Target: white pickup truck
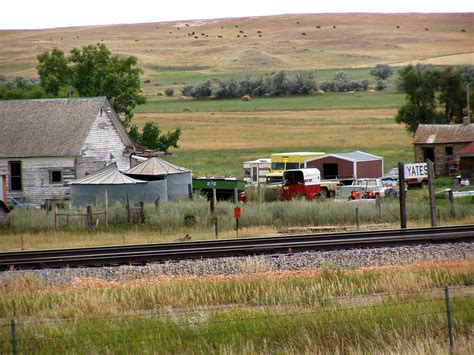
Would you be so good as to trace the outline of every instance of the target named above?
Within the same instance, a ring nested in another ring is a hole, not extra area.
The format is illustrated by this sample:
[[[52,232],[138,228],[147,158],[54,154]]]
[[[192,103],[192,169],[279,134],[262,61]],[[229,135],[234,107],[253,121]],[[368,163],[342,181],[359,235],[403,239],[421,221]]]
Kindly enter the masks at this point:
[[[336,189],[336,198],[341,199],[372,199],[379,195],[383,197],[385,196],[385,192],[387,188],[384,185],[381,179],[377,178],[369,179],[357,179],[353,181],[351,185],[347,185],[341,186]]]

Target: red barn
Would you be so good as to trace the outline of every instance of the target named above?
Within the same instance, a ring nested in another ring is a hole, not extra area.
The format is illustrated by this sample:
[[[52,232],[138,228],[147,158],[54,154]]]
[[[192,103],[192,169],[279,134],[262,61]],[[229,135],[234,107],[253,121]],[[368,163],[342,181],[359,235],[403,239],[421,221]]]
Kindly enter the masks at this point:
[[[467,146],[459,151],[460,162],[461,172],[461,177],[464,179],[469,179],[471,185],[474,185],[474,142],[473,142]]]
[[[377,178],[382,177],[384,173],[383,158],[375,155],[359,151],[347,153],[333,153],[310,159],[305,161],[305,168],[316,168],[320,170],[322,179],[330,179],[349,180],[363,178]]]

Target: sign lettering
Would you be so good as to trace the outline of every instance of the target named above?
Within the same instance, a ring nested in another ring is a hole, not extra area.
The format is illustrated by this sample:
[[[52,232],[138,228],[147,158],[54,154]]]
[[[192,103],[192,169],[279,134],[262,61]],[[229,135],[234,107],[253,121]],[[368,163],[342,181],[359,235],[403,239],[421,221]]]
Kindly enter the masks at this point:
[[[416,163],[412,164],[405,164],[404,166],[405,172],[404,170],[405,175],[405,179],[420,178],[427,178],[428,174],[428,170],[427,163]]]

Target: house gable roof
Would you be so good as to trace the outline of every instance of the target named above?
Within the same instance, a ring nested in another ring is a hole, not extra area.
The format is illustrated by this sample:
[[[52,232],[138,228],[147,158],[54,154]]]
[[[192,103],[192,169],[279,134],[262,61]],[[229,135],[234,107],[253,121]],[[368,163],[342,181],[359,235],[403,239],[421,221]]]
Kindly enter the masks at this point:
[[[0,157],[12,158],[17,157],[39,157],[76,156],[80,155],[81,149],[94,121],[100,113],[107,114],[114,124],[125,145],[132,147],[133,145],[105,97],[95,97],[93,98],[77,98],[0,101],[0,122],[2,126],[0,130]]]
[[[454,143],[474,142],[474,124],[469,124],[465,125],[461,124],[420,124],[417,129],[414,136],[413,144],[431,144]]]

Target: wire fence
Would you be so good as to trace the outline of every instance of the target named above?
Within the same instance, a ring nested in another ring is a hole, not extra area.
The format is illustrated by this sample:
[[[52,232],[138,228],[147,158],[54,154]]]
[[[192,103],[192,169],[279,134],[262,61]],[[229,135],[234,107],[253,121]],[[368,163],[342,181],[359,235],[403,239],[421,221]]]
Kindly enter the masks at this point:
[[[98,317],[31,319],[20,318],[0,321],[0,354],[41,353],[93,353],[118,350],[126,353],[149,349],[167,349],[179,352],[214,350],[224,343],[251,341],[255,339],[294,342],[299,338],[298,333],[304,334],[305,340],[312,339],[323,346],[327,338],[347,339],[366,336],[376,343],[387,337],[403,335],[408,338],[412,336],[422,337],[430,333],[438,337],[444,334],[446,346],[453,352],[455,348],[455,335],[461,338],[472,334],[474,323],[474,287],[447,287],[410,292],[315,299],[313,303],[296,301],[281,303],[241,305],[197,309],[159,310],[151,312]]]

